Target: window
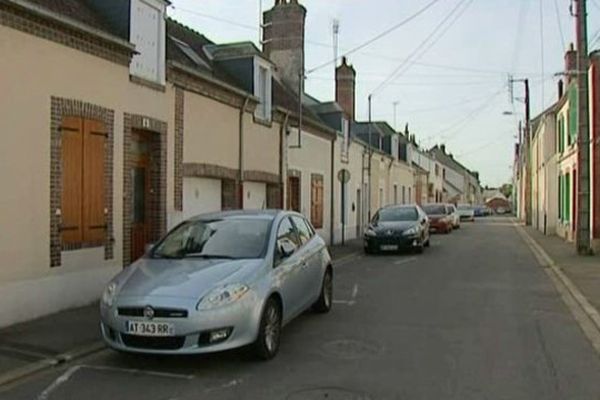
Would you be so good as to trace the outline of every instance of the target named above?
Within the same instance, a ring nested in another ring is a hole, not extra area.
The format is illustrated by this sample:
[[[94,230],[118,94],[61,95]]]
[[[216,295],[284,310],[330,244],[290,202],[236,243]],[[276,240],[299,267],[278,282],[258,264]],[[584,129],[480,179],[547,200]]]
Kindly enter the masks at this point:
[[[408,202],[411,203],[412,203],[412,188],[410,187],[408,187]]]
[[[130,67],[130,74],[161,84],[165,84],[165,25],[164,16],[165,12],[164,7],[158,8],[154,7],[144,0],[136,0],[131,2],[131,11],[130,40],[135,46],[137,53],[133,55]]]
[[[341,156],[343,160],[347,160],[348,156],[349,148],[349,122],[346,118],[342,118],[342,136],[343,138],[341,142]]]
[[[282,219],[277,232],[276,261],[278,261],[284,258],[281,250],[286,247],[294,249],[294,253],[301,244],[300,240],[297,235],[297,233],[289,218]]]
[[[272,75],[270,67],[266,62],[262,62],[257,58],[255,58],[255,62],[254,95],[259,98],[259,103],[255,111],[255,117],[262,120],[267,121],[271,121],[272,103],[272,97],[271,86]]]
[[[563,219],[566,223],[570,221],[571,213],[570,189],[571,185],[570,173],[567,173],[565,176],[564,190],[563,195],[564,193],[564,204]]]
[[[323,176],[314,174],[311,177],[311,222],[316,229],[319,229],[323,227],[323,210],[324,206],[323,201]]]
[[[98,121],[84,119],[77,117],[67,117],[62,120],[61,131],[62,150],[61,159],[62,164],[61,225],[61,237],[63,245],[100,244],[104,241],[106,229],[105,200],[104,161],[106,134],[104,125]]]
[[[439,165],[436,164],[435,167],[435,175],[438,176],[439,176]]]
[[[304,219],[300,217],[294,216],[291,217],[295,226],[296,226],[301,243],[303,244],[309,241],[313,234],[311,230]]]
[[[397,185],[394,185],[393,189],[394,191],[394,204],[398,204],[398,196]]]
[[[559,153],[563,153],[564,152],[565,142],[564,133],[565,135],[565,122],[563,116],[561,115],[558,120],[558,125],[557,129],[558,133],[557,138],[558,136],[558,149]]]
[[[406,187],[404,186],[402,186],[402,204],[406,204]]]
[[[383,207],[384,203],[384,197],[383,188],[380,188],[379,191],[379,207]]]
[[[301,212],[300,207],[300,177],[288,176],[287,195],[287,209],[299,212]]]
[[[559,221],[562,221],[563,211],[562,209],[563,205],[563,177],[562,175],[559,175],[558,180],[558,215]]]

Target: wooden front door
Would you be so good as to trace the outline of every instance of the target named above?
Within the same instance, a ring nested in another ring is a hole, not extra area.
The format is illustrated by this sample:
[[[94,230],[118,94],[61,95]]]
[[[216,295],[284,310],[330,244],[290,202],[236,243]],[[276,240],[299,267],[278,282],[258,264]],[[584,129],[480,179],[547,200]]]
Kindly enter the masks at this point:
[[[151,142],[148,134],[141,132],[135,132],[133,135],[132,149],[133,153],[133,163],[130,170],[132,186],[132,204],[131,247],[131,260],[135,261],[144,254],[146,244],[151,242],[150,198],[151,194],[151,173],[150,152]]]

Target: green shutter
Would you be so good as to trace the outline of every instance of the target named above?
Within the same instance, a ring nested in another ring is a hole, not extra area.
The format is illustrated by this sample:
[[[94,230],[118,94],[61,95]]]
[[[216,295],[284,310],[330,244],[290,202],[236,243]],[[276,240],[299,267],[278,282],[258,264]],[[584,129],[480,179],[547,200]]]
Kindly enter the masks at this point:
[[[569,133],[570,143],[574,143],[577,137],[578,119],[578,93],[577,86],[573,83],[569,89]]]
[[[562,175],[559,175],[558,180],[558,218],[560,222],[562,219],[562,196],[563,196],[562,192],[563,188],[562,182],[563,178]]]

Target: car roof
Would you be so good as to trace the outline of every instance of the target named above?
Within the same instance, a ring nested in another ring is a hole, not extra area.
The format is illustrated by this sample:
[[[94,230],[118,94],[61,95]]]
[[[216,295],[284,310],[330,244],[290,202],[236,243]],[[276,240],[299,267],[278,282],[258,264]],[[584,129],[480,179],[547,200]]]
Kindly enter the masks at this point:
[[[383,209],[402,208],[414,208],[418,206],[415,204],[398,204],[396,205],[388,205],[381,208]]]
[[[287,213],[287,211],[276,209],[263,209],[259,210],[233,210],[209,213],[201,214],[190,218],[190,220],[203,221],[207,220],[224,219],[235,219],[239,218],[250,219],[275,219],[279,214],[283,213]]]

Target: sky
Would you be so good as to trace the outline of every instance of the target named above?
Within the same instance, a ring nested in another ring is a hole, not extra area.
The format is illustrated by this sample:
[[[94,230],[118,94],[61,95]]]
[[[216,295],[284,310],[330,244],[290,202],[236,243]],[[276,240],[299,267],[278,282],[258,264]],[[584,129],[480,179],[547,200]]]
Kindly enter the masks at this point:
[[[421,146],[426,149],[436,144],[445,144],[448,151],[468,168],[479,172],[482,184],[496,187],[511,180],[513,159],[519,120],[524,118],[523,83],[514,82],[512,102],[508,82],[509,74],[516,79],[529,79],[531,87],[531,111],[533,117],[557,101],[557,83],[564,65],[564,51],[575,38],[575,20],[569,13],[570,0],[439,0],[415,18],[361,50],[348,55],[349,61],[357,71],[356,120],[368,120],[368,96],[372,95],[372,120],[384,120],[402,131],[407,123]],[[307,9],[305,53],[307,74],[306,92],[323,101],[334,100],[334,58],[332,24],[335,19],[339,21],[339,56],[373,38],[426,7],[433,0],[299,0]],[[275,0],[172,0],[169,15],[203,34],[215,42],[259,41],[260,6],[265,10],[273,6]],[[588,0],[588,34],[591,50],[600,48],[600,0]],[[325,67],[310,71],[329,62]]]

